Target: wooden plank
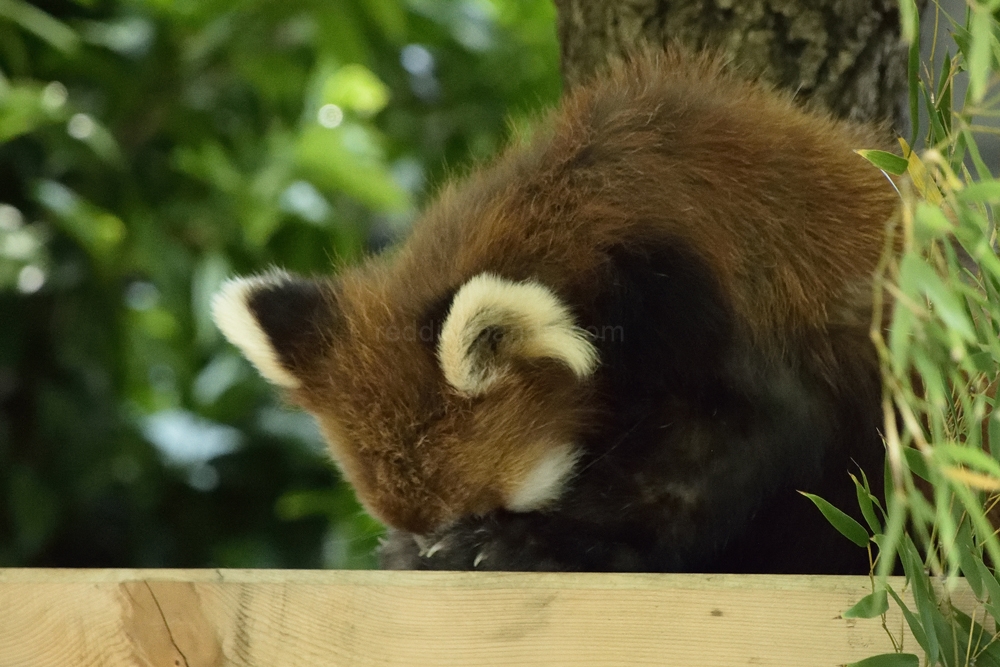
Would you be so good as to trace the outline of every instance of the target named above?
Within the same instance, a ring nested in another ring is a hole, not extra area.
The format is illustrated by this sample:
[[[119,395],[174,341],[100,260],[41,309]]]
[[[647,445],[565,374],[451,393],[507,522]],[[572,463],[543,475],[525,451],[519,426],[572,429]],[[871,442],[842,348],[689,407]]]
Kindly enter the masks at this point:
[[[666,665],[712,667],[743,665],[803,666],[839,665],[893,649],[878,620],[844,620],[839,614],[871,590],[866,577],[508,573],[448,573],[243,570],[48,570],[0,569],[0,667],[211,667],[428,666],[532,665],[584,667],[594,665]],[[921,652],[912,637],[903,632],[899,612],[891,611],[889,626],[911,652]]]

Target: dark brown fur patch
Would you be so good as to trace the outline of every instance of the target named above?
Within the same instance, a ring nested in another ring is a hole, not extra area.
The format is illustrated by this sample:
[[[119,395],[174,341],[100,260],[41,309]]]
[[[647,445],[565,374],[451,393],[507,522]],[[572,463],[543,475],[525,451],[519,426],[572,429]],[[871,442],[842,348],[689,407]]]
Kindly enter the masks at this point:
[[[311,363],[323,354],[328,341],[336,335],[338,327],[331,293],[326,284],[298,278],[269,282],[249,293],[247,306],[269,339],[284,366],[300,376],[308,374]]]

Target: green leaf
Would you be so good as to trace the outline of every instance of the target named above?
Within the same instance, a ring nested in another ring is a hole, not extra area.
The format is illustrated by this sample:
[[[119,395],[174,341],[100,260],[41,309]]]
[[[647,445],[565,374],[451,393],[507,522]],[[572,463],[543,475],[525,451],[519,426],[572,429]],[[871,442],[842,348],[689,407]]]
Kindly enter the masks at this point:
[[[968,487],[963,484],[952,484],[948,486],[953,494],[961,503],[973,527],[981,541],[981,546],[985,547],[987,553],[992,563],[1000,562],[1000,542],[994,533],[994,529],[983,510],[982,494],[974,492]]]
[[[319,45],[327,57],[331,57],[340,62],[370,62],[374,57],[373,46],[367,38],[364,18],[353,2],[338,2],[336,12],[316,12],[316,20],[319,25],[322,41]]]
[[[828,521],[842,534],[860,547],[866,547],[870,539],[868,533],[860,523],[819,496],[799,491],[799,493],[808,498],[814,503]]]
[[[1000,463],[980,449],[967,446],[945,443],[937,443],[933,449],[933,455],[942,465],[959,464],[968,466],[989,475],[1000,478]]]
[[[903,41],[909,44],[916,43],[919,35],[919,14],[914,0],[901,0],[899,4],[901,34]]]
[[[894,307],[892,322],[889,333],[889,346],[893,372],[898,376],[905,377],[909,364],[909,354],[915,338],[914,329],[918,326],[917,316],[906,304],[896,303]]]
[[[868,494],[872,502],[879,510],[883,517],[886,515],[886,511],[883,507],[881,502],[876,496],[872,494],[870,484],[864,469],[859,468],[859,472],[861,476],[862,485],[864,489]]]
[[[190,311],[194,326],[194,342],[206,349],[219,340],[220,335],[211,317],[211,300],[224,281],[231,273],[231,267],[226,257],[219,252],[207,252],[193,268],[191,279],[191,292]]]
[[[914,216],[914,230],[920,245],[925,245],[930,241],[942,238],[953,231],[954,226],[938,206],[923,201],[918,203]]]
[[[311,490],[289,491],[280,496],[275,505],[275,511],[277,516],[286,521],[298,520],[313,516],[327,516],[336,517],[339,503],[338,494],[332,489],[322,489],[320,490]]]
[[[900,5],[901,18],[904,28],[904,40],[909,43],[908,56],[908,97],[911,123],[912,127],[910,141],[911,146],[915,145],[920,134],[919,91],[921,54],[920,49],[919,39],[907,38],[906,25],[912,25],[916,19],[916,9],[913,0],[901,0]],[[914,19],[907,18],[906,12],[913,12]],[[910,28],[914,34],[918,34],[917,28]]]
[[[904,653],[889,653],[869,657],[857,662],[851,663],[845,667],[919,667],[919,659],[916,655]]]
[[[962,246],[977,262],[980,270],[996,278],[1000,278],[1000,261],[997,257],[989,239],[990,230],[990,224],[985,217],[972,209],[963,207],[958,212],[960,225],[955,230],[955,236]]]
[[[912,612],[894,590],[890,586],[886,586],[887,591],[893,598],[897,605],[900,609],[914,637],[925,652],[929,653],[928,641],[919,618]]]
[[[79,36],[69,26],[53,17],[49,14],[22,0],[0,0],[0,17],[5,18],[15,23],[25,30],[33,34],[64,53],[73,53],[79,45]]]
[[[330,129],[318,126],[311,126],[302,133],[296,149],[296,157],[299,167],[307,178],[323,188],[347,193],[377,211],[403,211],[409,206],[408,196],[395,182],[375,149],[371,148],[371,133],[359,125],[349,125]]]
[[[79,197],[75,192],[55,181],[42,181],[36,187],[35,194],[38,201],[53,214],[60,227],[70,236],[74,238],[97,262],[107,267],[115,256],[124,239],[126,232],[125,224],[116,216]]]
[[[909,294],[922,293],[929,299],[934,306],[937,314],[946,325],[964,340],[969,341],[975,339],[975,330],[957,294],[946,286],[939,275],[924,260],[914,253],[907,253],[900,262],[900,287]]]
[[[937,96],[937,107],[940,119],[949,135],[951,134],[952,126],[952,87],[953,80],[951,75],[952,59],[950,51],[947,51],[943,60],[942,67],[939,78],[939,84]]]
[[[125,162],[122,152],[116,140],[112,134],[103,124],[88,116],[79,115],[71,120],[71,124],[78,119],[86,118],[87,131],[85,136],[80,140],[93,150],[96,155],[106,162],[114,166],[124,168]]]
[[[952,33],[951,36],[963,57],[967,60],[971,43],[971,36],[965,24],[956,20],[949,15],[945,15],[949,22]],[[959,69],[967,69],[967,67],[963,67]]]
[[[993,618],[995,622],[1000,622],[1000,585],[995,576],[985,564],[980,557],[976,561],[976,565],[980,578],[988,595],[988,599],[984,606]]]
[[[1000,411],[993,410],[988,419],[988,430],[989,446],[990,452],[994,459],[1000,461]]]
[[[991,172],[982,157],[972,133],[972,132],[966,129],[961,132],[961,138],[963,141],[963,146],[968,149],[970,157],[971,157],[978,176],[982,180],[987,180],[991,178]]]
[[[924,100],[925,105],[930,123],[931,137],[931,142],[935,144],[943,144],[948,141],[949,136],[945,126],[935,105],[932,92],[921,81],[920,86],[920,93]]]
[[[389,89],[378,77],[367,68],[358,64],[351,64],[340,68],[324,82],[322,92],[322,103],[327,104],[335,104],[345,109],[349,109],[365,115],[371,115],[381,111],[389,102]]]
[[[937,601],[930,582],[929,576],[924,570],[924,565],[910,536],[906,534],[901,541],[899,551],[905,573],[910,582],[920,621],[920,625],[925,633],[926,641],[926,649],[929,664],[936,664],[941,652],[941,639],[936,629],[946,621],[937,605]]]
[[[878,534],[882,532],[882,526],[874,510],[874,499],[867,487],[867,480],[864,486],[853,474],[850,476],[855,485],[859,506],[865,519],[873,533]]]
[[[972,5],[970,32],[972,37],[968,56],[969,92],[972,102],[978,102],[982,100],[986,92],[990,75],[991,55],[991,43],[994,20],[992,16],[986,8],[977,4]]]
[[[867,595],[849,609],[842,613],[842,618],[873,618],[878,617],[888,611],[888,601],[886,591],[884,590],[877,590],[872,593]]]
[[[984,596],[986,583],[982,579],[978,564],[982,562],[982,556],[974,546],[972,532],[968,521],[962,521],[959,525],[955,535],[955,543],[954,548],[957,552],[961,571],[978,599],[982,599]]]
[[[958,197],[960,201],[967,203],[995,202],[1000,201],[1000,180],[991,179],[986,181],[977,182],[967,186],[958,193]]]
[[[881,580],[894,572],[900,543],[906,523],[907,513],[905,504],[897,500],[888,501],[887,511],[886,529],[884,535],[878,535],[873,538],[878,546],[879,551],[877,575]],[[887,489],[887,494],[894,493],[889,485]]]
[[[938,351],[934,349],[928,350],[928,346],[915,346],[911,353],[911,362],[918,372],[924,387],[925,398],[937,409],[946,409],[951,394],[946,375],[940,362],[941,354],[933,354]],[[938,334],[943,341],[946,335],[937,327]],[[927,323],[925,331],[933,331],[931,327],[932,323]],[[932,420],[931,427],[939,423],[939,420]],[[942,435],[931,432],[930,436]]]
[[[880,150],[863,149],[855,151],[860,155],[877,167],[893,175],[901,175],[907,172],[908,164],[907,159],[889,152]]]
[[[0,83],[0,144],[16,137],[30,132],[52,120],[46,114],[41,101],[41,92],[36,86],[22,85],[11,86],[4,88]]]
[[[402,4],[396,0],[365,0],[363,4],[366,12],[373,21],[379,25],[386,37],[395,43],[399,43],[406,38],[407,17]]]
[[[922,479],[930,481],[930,472],[928,468],[926,459],[920,451],[912,447],[901,448],[908,468],[912,472]]]
[[[992,633],[987,631],[980,623],[975,621],[962,611],[952,606],[951,612],[959,631],[957,637],[959,641],[958,648],[962,656],[967,652],[975,657],[974,666],[979,667],[1000,667],[1000,645],[991,642]]]
[[[975,372],[986,373],[992,373],[996,367],[996,363],[992,354],[988,351],[984,351],[968,355],[967,360]]]

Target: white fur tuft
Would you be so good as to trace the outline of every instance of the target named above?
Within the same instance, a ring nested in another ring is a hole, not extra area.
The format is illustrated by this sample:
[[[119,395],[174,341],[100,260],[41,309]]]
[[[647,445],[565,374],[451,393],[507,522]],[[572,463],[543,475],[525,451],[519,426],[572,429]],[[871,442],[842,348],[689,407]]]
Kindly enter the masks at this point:
[[[507,509],[517,512],[537,510],[557,499],[562,493],[580,455],[574,447],[564,446],[548,452],[523,479],[517,489],[509,496],[505,505]]]
[[[441,332],[438,353],[444,375],[450,384],[460,391],[475,395],[484,392],[501,374],[504,357],[549,358],[562,362],[580,379],[587,377],[595,370],[598,358],[596,349],[589,340],[586,332],[575,325],[571,312],[548,287],[536,282],[513,282],[485,272],[471,278],[456,294]],[[497,359],[483,358],[493,350],[477,344],[480,335],[488,334],[492,327],[503,334],[497,342]]]
[[[280,363],[278,355],[269,338],[249,308],[248,299],[252,293],[262,288],[279,285],[290,280],[289,274],[279,270],[275,270],[266,274],[244,278],[234,278],[225,282],[213,298],[211,308],[214,321],[224,336],[252,362],[266,379],[282,387],[293,389],[300,387],[302,383]]]

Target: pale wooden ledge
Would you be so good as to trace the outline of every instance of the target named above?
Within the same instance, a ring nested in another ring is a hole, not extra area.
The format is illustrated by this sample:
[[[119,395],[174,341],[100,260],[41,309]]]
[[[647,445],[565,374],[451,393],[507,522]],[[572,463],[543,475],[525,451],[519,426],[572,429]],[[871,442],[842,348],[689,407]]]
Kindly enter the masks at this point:
[[[789,576],[465,573],[236,570],[0,570],[0,667],[272,667],[525,665],[582,667],[604,665],[702,667],[761,665],[800,667],[835,666],[893,649],[878,620],[842,620],[839,614],[871,590],[868,578]],[[892,609],[889,626],[902,636],[900,613]],[[920,654],[914,639],[906,634],[906,649]]]

